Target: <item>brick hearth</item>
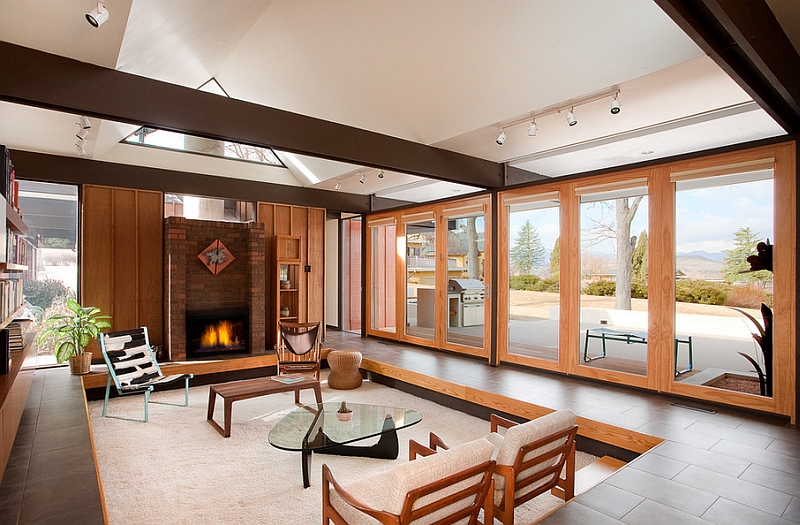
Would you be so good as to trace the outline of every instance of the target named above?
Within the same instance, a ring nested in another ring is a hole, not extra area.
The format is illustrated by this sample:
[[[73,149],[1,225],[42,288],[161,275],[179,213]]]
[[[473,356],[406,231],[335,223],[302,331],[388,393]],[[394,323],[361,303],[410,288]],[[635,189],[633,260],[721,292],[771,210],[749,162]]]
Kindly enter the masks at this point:
[[[171,361],[186,360],[186,312],[219,309],[247,308],[249,312],[249,354],[254,355],[265,353],[266,306],[265,277],[266,250],[264,225],[260,223],[233,223],[186,219],[181,217],[170,217],[165,219],[165,275],[166,285],[165,332],[166,350]],[[215,276],[197,256],[216,239],[220,240],[236,259]]]

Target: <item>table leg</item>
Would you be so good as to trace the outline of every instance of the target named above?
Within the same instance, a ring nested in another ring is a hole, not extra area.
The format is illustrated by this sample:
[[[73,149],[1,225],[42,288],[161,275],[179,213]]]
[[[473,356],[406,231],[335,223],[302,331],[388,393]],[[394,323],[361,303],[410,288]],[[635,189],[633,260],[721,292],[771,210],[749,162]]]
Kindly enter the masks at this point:
[[[309,475],[311,463],[312,451],[304,448],[301,452],[302,456],[301,461],[302,461],[302,465],[303,487],[307,489],[310,485],[310,477]]]
[[[215,408],[216,394],[213,388],[209,388],[209,398],[207,412],[207,420],[212,420]]]
[[[351,456],[366,457],[382,459],[396,459],[399,454],[399,443],[395,426],[392,417],[387,415],[383,427],[383,431],[380,435],[378,442],[370,446],[338,445],[318,450],[317,452],[321,453],[345,456]]]

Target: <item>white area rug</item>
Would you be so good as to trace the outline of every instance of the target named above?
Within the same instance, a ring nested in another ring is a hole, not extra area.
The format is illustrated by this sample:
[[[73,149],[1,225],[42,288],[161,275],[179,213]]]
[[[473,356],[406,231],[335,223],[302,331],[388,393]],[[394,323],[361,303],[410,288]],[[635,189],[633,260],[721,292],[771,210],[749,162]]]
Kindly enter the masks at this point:
[[[427,444],[429,431],[434,431],[449,444],[457,444],[481,437],[490,432],[488,422],[384,386],[366,381],[359,389],[347,391],[332,390],[323,382],[323,400],[370,403],[414,409],[424,415],[421,423],[399,431],[400,456],[394,461],[376,459],[314,454],[310,471],[311,488],[302,488],[301,453],[278,450],[269,444],[266,437],[274,424],[295,407],[292,393],[281,393],[234,402],[231,437],[225,439],[206,420],[209,386],[191,388],[189,408],[156,404],[151,401],[183,402],[183,390],[156,392],[151,396],[149,423],[101,417],[102,401],[91,401],[89,405],[95,443],[110,525],[156,523],[209,525],[226,524],[248,525],[315,524],[321,522],[321,465],[326,462],[337,479],[343,482],[389,469],[408,460],[408,439]],[[561,500],[545,493],[517,510],[516,524],[528,524],[561,504]],[[110,399],[108,415],[141,419],[143,415],[143,395]],[[222,424],[222,399],[217,399],[215,419]],[[313,403],[313,391],[307,390],[301,392],[301,401]],[[579,453],[578,468],[594,458]]]

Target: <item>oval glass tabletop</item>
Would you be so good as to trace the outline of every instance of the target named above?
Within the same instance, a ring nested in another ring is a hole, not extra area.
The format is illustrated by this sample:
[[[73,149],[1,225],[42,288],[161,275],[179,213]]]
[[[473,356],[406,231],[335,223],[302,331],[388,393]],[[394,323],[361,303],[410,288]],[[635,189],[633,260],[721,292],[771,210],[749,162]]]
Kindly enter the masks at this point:
[[[347,403],[347,407],[352,411],[352,418],[342,422],[336,414],[341,405],[340,401],[320,404],[313,404],[296,408],[277,423],[269,432],[268,440],[271,445],[281,449],[296,451],[317,451],[327,448],[354,442],[413,425],[422,420],[422,415],[414,410],[369,404]]]

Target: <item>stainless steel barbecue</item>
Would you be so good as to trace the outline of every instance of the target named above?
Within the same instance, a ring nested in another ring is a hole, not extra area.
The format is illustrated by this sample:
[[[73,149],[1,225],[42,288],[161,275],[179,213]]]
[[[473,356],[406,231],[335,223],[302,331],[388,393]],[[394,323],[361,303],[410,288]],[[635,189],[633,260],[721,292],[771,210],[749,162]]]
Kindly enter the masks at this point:
[[[457,298],[456,316],[455,323],[456,326],[471,326],[483,324],[484,304],[485,295],[483,282],[476,279],[450,279],[448,282],[448,296]]]

